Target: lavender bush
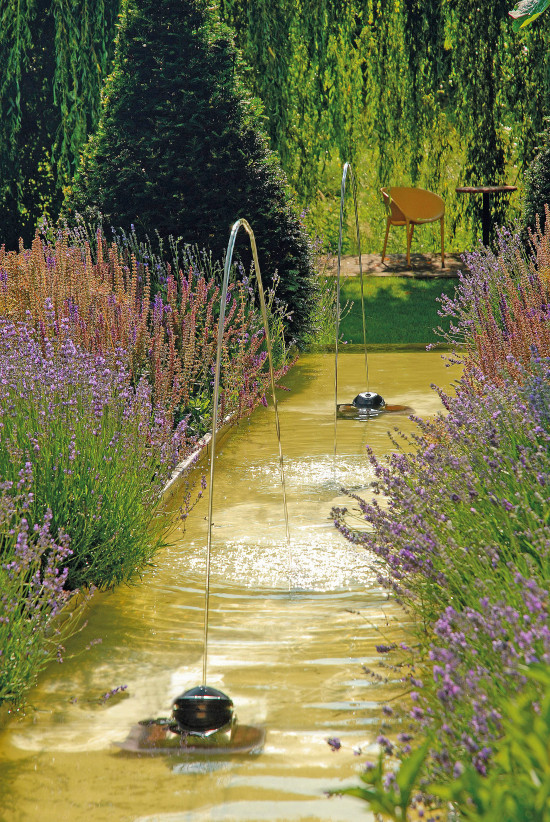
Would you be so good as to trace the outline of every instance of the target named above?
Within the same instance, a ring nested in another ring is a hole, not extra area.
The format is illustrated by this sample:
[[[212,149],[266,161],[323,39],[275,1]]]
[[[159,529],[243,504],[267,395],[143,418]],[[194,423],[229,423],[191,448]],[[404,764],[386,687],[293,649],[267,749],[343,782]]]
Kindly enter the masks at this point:
[[[548,421],[544,411],[550,377],[547,366],[542,364],[527,397],[511,384],[501,388],[479,381],[486,389],[475,394],[468,379],[458,385],[456,398],[444,397],[449,414],[428,422],[418,421],[420,432],[410,439],[383,464],[370,454],[378,482],[373,502],[354,497],[372,531],[352,529],[345,508],[336,511],[338,527],[352,541],[361,543],[380,559],[380,579],[416,614],[423,641],[429,637],[433,687],[425,692],[429,705],[413,710],[417,719],[429,707],[428,720],[445,727],[446,747],[479,759],[480,752],[499,732],[498,699],[515,679],[519,664],[548,659],[548,616],[545,591],[550,578],[550,529],[546,490],[550,482],[550,457]]]
[[[188,248],[171,247],[171,264],[145,247],[136,247],[134,234],[118,237],[109,245],[102,234],[63,230],[35,238],[31,248],[8,253],[0,246],[0,481],[7,504],[15,505],[11,519],[4,517],[0,546],[0,652],[0,700],[16,701],[57,646],[58,614],[71,590],[112,587],[140,572],[162,544],[166,525],[158,496],[177,463],[191,451],[197,439],[211,425],[213,369],[216,354],[219,289],[213,260]],[[241,280],[229,287],[222,345],[221,405],[219,418],[247,416],[263,397],[270,380],[266,367],[265,335],[251,286],[241,270]],[[273,291],[266,295],[278,380],[290,364],[283,333],[286,312]],[[32,543],[32,581],[21,563]],[[18,503],[22,475],[27,483],[23,514]],[[40,523],[37,536],[27,537],[31,523]],[[63,624],[71,630],[71,616],[64,608]]]
[[[452,600],[461,606],[468,605],[472,589],[465,589],[464,578],[481,579],[506,585],[512,577],[510,562],[528,576],[534,571],[545,581],[550,575],[550,531],[547,520],[547,488],[550,482],[550,436],[543,387],[550,378],[548,366],[540,366],[540,374],[532,380],[527,397],[520,386],[510,383],[498,388],[478,374],[474,391],[470,379],[460,380],[454,398],[440,394],[449,414],[430,421],[417,420],[420,433],[394,440],[396,451],[382,464],[371,452],[369,456],[377,478],[376,497],[371,503],[355,497],[373,532],[352,530],[346,523],[345,511],[337,511],[339,528],[353,541],[360,541],[382,560],[381,580],[417,609],[418,586],[422,587],[422,618],[431,624],[440,612],[440,602]]]
[[[162,542],[158,494],[178,460],[189,447],[183,421],[174,430],[171,417],[152,405],[150,384],[143,378],[133,389],[122,351],[106,357],[89,355],[67,338],[58,348],[42,335],[22,325],[0,321],[0,476],[4,482],[17,482],[20,471],[28,465],[33,469],[28,503],[30,522],[40,522],[49,509],[53,534],[65,530],[70,538],[71,552],[65,584],[68,589],[91,585],[102,589],[124,581],[149,561]]]
[[[110,245],[99,231],[94,235],[81,228],[73,230],[48,230],[45,237],[35,237],[31,248],[8,253],[0,246],[0,315],[33,327],[55,347],[68,339],[95,356],[111,357],[115,353],[128,367],[134,387],[143,376],[151,384],[154,406],[178,421],[187,417],[198,434],[210,428],[213,365],[216,357],[220,290],[216,280],[221,271],[206,254],[184,248],[171,247],[171,262],[138,244],[134,234],[118,236]],[[259,311],[255,308],[253,288],[240,270],[240,278],[229,286],[222,346],[221,391],[221,418],[230,413],[236,418],[248,415],[270,386],[266,365],[265,336]],[[266,293],[277,380],[290,366],[283,332],[288,313],[273,291]]]
[[[462,345],[466,352],[465,368],[478,370],[493,382],[498,383],[510,376],[517,381],[521,381],[521,366],[530,363],[534,349],[541,358],[550,356],[550,233],[547,223],[545,229],[533,234],[531,254],[526,252],[519,230],[501,229],[497,232],[497,251],[482,247],[464,256],[465,267],[459,278],[454,298],[442,294],[440,315],[452,318],[450,333],[442,335],[448,343]]]
[[[34,524],[30,516],[32,502],[33,470],[28,462],[19,472],[17,483],[5,482],[0,483],[0,522],[1,544],[0,575],[0,703],[7,701],[17,706],[23,694],[49,660],[62,652],[60,627],[56,623],[56,618],[70,595],[65,589],[68,571],[67,562],[71,554],[68,536],[60,531],[55,539],[51,528],[52,513],[47,509],[42,521]]]
[[[488,774],[481,774],[479,769],[469,764],[457,769],[457,775],[453,781],[445,783],[437,782],[427,787],[435,800],[451,802],[463,820],[482,820],[486,822],[539,822],[548,818],[548,799],[550,787],[550,669],[546,666],[532,666],[526,673],[526,686],[520,694],[509,697],[503,702],[503,733],[498,743],[491,769]]]
[[[515,235],[501,231],[497,254],[482,249],[468,258],[470,270],[461,279],[456,301],[443,300],[444,310],[455,317],[454,337],[463,341],[464,374],[452,398],[439,392],[448,413],[430,421],[418,420],[417,433],[409,437],[393,436],[394,453],[384,462],[369,454],[378,481],[371,501],[353,497],[361,509],[358,521],[344,508],[335,510],[336,525],[348,539],[367,548],[377,560],[380,579],[415,616],[419,651],[414,667],[424,673],[408,676],[410,707],[404,721],[431,742],[424,772],[452,786],[438,795],[453,798],[464,819],[494,819],[475,811],[484,789],[476,779],[492,779],[499,761],[502,795],[512,790],[511,779],[548,785],[547,768],[540,763],[530,772],[520,757],[516,772],[502,768],[502,756],[510,762],[512,740],[505,716],[512,695],[529,688],[532,713],[544,696],[544,675],[532,679],[529,669],[539,664],[547,677],[550,664],[550,615],[548,597],[550,578],[550,360],[547,354],[550,232],[535,238],[533,258],[526,259]],[[369,789],[387,807],[390,818],[405,819],[391,772]],[[411,735],[402,747],[386,744],[386,751],[401,759],[405,776],[420,763],[416,753],[410,759]],[[520,818],[539,820],[533,792]]]

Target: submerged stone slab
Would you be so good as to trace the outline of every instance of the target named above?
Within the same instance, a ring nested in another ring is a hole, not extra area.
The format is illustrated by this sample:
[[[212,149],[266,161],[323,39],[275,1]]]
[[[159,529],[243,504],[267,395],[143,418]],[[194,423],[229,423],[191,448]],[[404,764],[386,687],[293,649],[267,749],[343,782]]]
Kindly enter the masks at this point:
[[[395,414],[409,414],[413,413],[413,409],[409,406],[392,404],[387,404],[377,409],[365,407],[365,408],[355,406],[354,404],[339,404],[337,407],[337,417],[341,419],[364,420],[372,419],[381,415],[390,413]]]
[[[132,727],[126,740],[120,743],[115,743],[116,747],[127,753],[144,756],[165,755],[190,755],[211,756],[237,754],[259,753],[263,747],[266,733],[264,727],[235,724],[227,731],[222,731],[206,736],[200,736],[182,733],[178,730],[178,726],[173,721],[159,720],[145,720]]]

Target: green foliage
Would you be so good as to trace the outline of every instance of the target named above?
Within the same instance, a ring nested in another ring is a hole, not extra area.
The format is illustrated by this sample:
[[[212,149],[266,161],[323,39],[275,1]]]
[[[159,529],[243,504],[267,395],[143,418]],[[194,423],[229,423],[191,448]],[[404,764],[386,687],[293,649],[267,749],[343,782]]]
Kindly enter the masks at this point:
[[[366,787],[359,786],[336,792],[354,796],[368,803],[369,809],[387,819],[402,822],[419,819],[414,809],[418,806],[417,795],[423,792],[427,798],[425,803],[432,808],[431,818],[437,818],[435,807],[442,813],[441,805],[452,808],[458,819],[468,822],[547,822],[550,818],[550,669],[543,665],[535,665],[525,669],[527,685],[519,695],[511,696],[504,700],[500,707],[503,717],[503,735],[494,743],[495,753],[487,775],[483,776],[470,764],[465,765],[459,775],[445,781],[437,779],[429,783],[424,777],[430,769],[429,756],[431,740],[427,739],[422,746],[402,758],[398,767],[382,751],[377,761],[359,776]]]
[[[505,0],[473,6],[470,0],[411,2],[392,0],[355,0],[345,3],[332,0],[285,0],[283,12],[279,0],[258,0],[254,4],[236,0],[220,0],[222,14],[237,31],[237,42],[252,70],[248,81],[264,102],[269,120],[268,132],[301,202],[311,208],[315,228],[325,237],[327,205],[334,193],[326,175],[334,157],[353,162],[359,179],[375,191],[383,184],[417,185],[436,191],[445,199],[449,241],[457,235],[464,246],[472,241],[472,228],[479,234],[482,198],[457,196],[455,186],[468,184],[521,183],[521,174],[535,155],[536,135],[550,109],[550,88],[547,81],[550,57],[550,31],[536,24],[518,37],[511,29]],[[496,225],[508,215],[508,198],[494,199]],[[368,230],[380,207],[369,204],[366,218]],[[322,191],[321,203],[314,202]]]
[[[514,19],[513,30],[517,32],[520,29],[532,24],[550,5],[550,0],[522,0],[516,4],[513,10],[509,12],[510,16]]]
[[[359,779],[368,787],[352,787],[334,793],[344,794],[354,796],[367,802],[370,810],[396,822],[404,822],[407,818],[407,812],[414,803],[414,795],[418,790],[419,783],[422,773],[425,768],[429,749],[429,739],[406,757],[397,770],[387,770],[385,754],[381,752],[376,763],[362,772]]]
[[[98,130],[87,146],[67,207],[79,211],[98,208],[110,223],[128,228],[133,223],[139,233],[181,236],[183,241],[209,248],[216,259],[223,256],[233,221],[245,216],[255,232],[262,272],[270,283],[278,269],[280,284],[278,294],[293,312],[288,326],[295,336],[306,330],[313,297],[312,254],[309,240],[294,211],[282,171],[262,132],[259,103],[246,93],[239,79],[239,61],[228,30],[215,21],[203,0],[131,0],[125,4],[118,40],[114,69],[105,90],[105,102]],[[249,254],[247,238],[240,238],[237,246],[246,262]]]
[[[353,161],[359,176],[375,191],[382,184],[413,184],[437,191],[446,201],[449,242],[456,236],[462,248],[471,241],[471,229],[480,227],[481,198],[456,196],[455,186],[470,183],[521,182],[521,174],[532,160],[544,116],[550,115],[549,28],[536,23],[525,28],[543,9],[547,0],[523,0],[513,27],[522,26],[519,36],[513,32],[505,0],[473,7],[470,1],[416,0],[404,3],[393,0],[257,0],[219,0],[221,17],[236,30],[237,43],[250,69],[246,68],[236,53],[218,68],[238,66],[252,92],[264,101],[268,136],[301,203],[312,210],[313,225],[330,244],[334,221],[328,207],[333,194],[325,173],[332,162]],[[30,242],[37,219],[44,211],[56,219],[65,187],[71,179],[84,140],[98,122],[100,89],[110,69],[120,0],[6,0],[0,12],[0,213],[6,244],[14,248],[20,235]],[[508,198],[495,199],[495,223],[508,216]],[[177,94],[167,98],[162,86],[158,97],[174,107]],[[157,44],[163,35],[153,29],[145,36]],[[375,215],[369,202],[367,232]],[[137,117],[130,133],[142,134]],[[166,193],[168,201],[174,194],[170,186]]]
[[[312,330],[305,339],[305,343],[308,349],[313,349],[333,345],[335,340],[336,311],[337,299],[337,282],[336,277],[322,273],[317,278],[318,288],[316,302],[313,315]],[[345,300],[340,313],[340,321],[347,316],[352,306]],[[345,341],[344,335],[340,332],[340,338]]]
[[[546,822],[550,817],[550,670],[545,666],[534,666],[527,671],[529,685],[521,695],[507,700],[503,706],[504,724],[504,735],[497,744],[497,751],[487,777],[483,777],[470,765],[466,766],[460,777],[446,784],[431,785],[428,790],[441,799],[452,802],[458,809],[461,820],[492,822]]]
[[[81,148],[88,134],[96,125],[99,112],[100,90],[112,60],[114,31],[120,0],[4,0],[0,9],[0,223],[2,227],[2,240],[10,248],[16,248],[20,237],[30,243],[38,219],[46,212],[57,218],[63,195],[63,187],[74,173]]]
[[[544,230],[546,220],[545,205],[550,204],[550,118],[547,118],[547,129],[540,135],[542,142],[539,151],[527,171],[525,177],[525,188],[524,201],[523,224],[526,229],[536,229],[538,219],[541,230]]]
[[[323,166],[332,147],[337,146],[342,156],[349,160],[353,159],[360,134],[361,110],[356,104],[361,99],[365,61],[358,38],[361,32],[361,12],[359,3],[328,0],[260,0],[251,4],[240,0],[220,0],[220,14],[236,31],[238,44],[253,70],[247,77],[252,89],[263,101],[268,117],[268,134],[299,194],[311,201],[316,194],[319,167]]]

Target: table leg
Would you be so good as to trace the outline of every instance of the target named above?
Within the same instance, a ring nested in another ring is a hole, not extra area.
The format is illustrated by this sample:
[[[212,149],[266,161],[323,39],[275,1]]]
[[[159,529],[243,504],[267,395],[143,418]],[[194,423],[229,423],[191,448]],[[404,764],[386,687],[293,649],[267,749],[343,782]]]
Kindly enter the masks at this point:
[[[483,245],[487,247],[489,245],[491,221],[490,210],[490,194],[483,191],[482,198],[482,239]]]

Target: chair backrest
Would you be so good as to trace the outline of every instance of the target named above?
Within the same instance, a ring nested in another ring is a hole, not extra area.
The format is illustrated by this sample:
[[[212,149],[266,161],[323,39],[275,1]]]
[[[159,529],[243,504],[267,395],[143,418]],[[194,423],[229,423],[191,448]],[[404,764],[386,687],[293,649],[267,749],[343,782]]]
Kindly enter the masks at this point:
[[[389,196],[390,202],[399,212],[412,222],[427,222],[434,221],[441,218],[444,214],[445,210],[445,205],[443,199],[438,195],[424,189],[407,187],[392,187],[386,190],[386,196]]]
[[[391,189],[380,188],[382,194],[386,211],[392,222],[402,223],[406,223],[406,218],[402,211],[397,206],[390,193]]]

